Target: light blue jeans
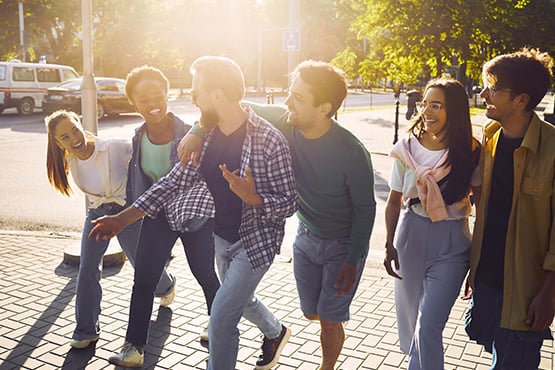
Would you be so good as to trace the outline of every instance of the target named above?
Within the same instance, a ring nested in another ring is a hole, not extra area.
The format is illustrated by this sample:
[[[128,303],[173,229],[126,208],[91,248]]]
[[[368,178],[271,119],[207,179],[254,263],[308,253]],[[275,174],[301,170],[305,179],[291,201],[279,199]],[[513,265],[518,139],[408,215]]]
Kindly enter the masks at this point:
[[[256,288],[269,267],[262,268],[257,271],[253,271],[241,241],[230,243],[214,234],[216,263],[221,283],[220,287],[213,302],[209,330],[209,351],[208,370],[234,370],[237,358],[239,342],[239,331],[237,326],[242,316],[257,326],[267,338],[276,338],[280,334],[282,327],[278,320],[259,299],[254,296]]]
[[[401,280],[395,278],[395,295],[397,322],[401,350],[409,356],[407,370],[444,370],[444,363],[442,333],[453,305],[460,291],[462,283],[468,270],[469,251],[471,242],[467,219],[432,222],[429,218],[421,217],[409,208],[402,215],[395,239],[395,244],[399,256]]]
[[[93,226],[90,221],[105,215],[114,215],[124,208],[114,203],[104,204],[97,208],[89,208],[84,224],[81,241],[80,262],[77,280],[75,313],[77,325],[73,333],[73,339],[80,340],[91,338],[99,334],[100,330],[99,319],[101,308],[102,289],[100,282],[102,271],[102,261],[110,241],[97,241],[87,237]],[[131,264],[134,266],[137,243],[142,221],[138,221],[123,229],[117,236],[119,243]],[[164,269],[157,286],[157,292],[166,293],[171,289],[173,281]]]

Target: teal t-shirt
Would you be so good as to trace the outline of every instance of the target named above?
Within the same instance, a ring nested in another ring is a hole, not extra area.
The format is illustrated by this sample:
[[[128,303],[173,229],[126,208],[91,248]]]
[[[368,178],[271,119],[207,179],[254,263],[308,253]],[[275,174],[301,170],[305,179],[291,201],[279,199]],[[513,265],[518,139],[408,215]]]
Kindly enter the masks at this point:
[[[154,182],[167,174],[171,170],[170,153],[172,142],[160,145],[154,144],[148,139],[148,135],[144,133],[141,139],[141,167],[144,173]]]
[[[288,141],[292,154],[294,172],[299,200],[297,213],[300,220],[310,231],[324,239],[350,238],[351,248],[346,262],[356,265],[367,252],[371,232],[373,228],[376,210],[374,191],[374,176],[370,155],[362,143],[350,132],[333,120],[331,128],[321,138],[307,140],[299,129],[287,123],[287,109],[273,105],[264,106],[249,103],[255,112],[280,129]]]

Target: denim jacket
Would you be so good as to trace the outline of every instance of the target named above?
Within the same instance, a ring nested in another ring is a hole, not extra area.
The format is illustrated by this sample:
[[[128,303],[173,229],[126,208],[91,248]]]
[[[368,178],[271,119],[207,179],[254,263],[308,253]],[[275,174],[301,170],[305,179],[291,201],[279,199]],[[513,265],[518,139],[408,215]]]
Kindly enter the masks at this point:
[[[134,131],[135,133],[132,139],[132,154],[128,169],[128,175],[126,193],[126,205],[129,206],[153,184],[151,180],[143,171],[141,167],[141,160],[140,156],[141,150],[140,145],[142,136],[145,132],[146,128],[146,123],[144,123]],[[172,168],[179,160],[177,149],[180,141],[190,129],[190,125],[186,124],[179,118],[172,113],[168,112],[168,116],[174,120],[174,137],[170,151],[170,161]]]

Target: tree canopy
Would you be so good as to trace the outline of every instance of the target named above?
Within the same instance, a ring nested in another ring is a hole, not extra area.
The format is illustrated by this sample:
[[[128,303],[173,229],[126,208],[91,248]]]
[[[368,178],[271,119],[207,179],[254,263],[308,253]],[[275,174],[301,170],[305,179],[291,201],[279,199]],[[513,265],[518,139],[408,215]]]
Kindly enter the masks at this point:
[[[464,82],[478,80],[482,64],[495,55],[516,50],[524,46],[535,47],[555,55],[555,0],[482,1],[477,0],[314,0],[93,0],[93,49],[95,74],[122,77],[134,66],[150,64],[162,69],[175,84],[186,86],[189,82],[187,67],[199,55],[225,55],[237,60],[243,69],[248,83],[254,86],[259,66],[265,84],[286,87],[289,54],[283,50],[283,33],[290,28],[290,4],[299,4],[297,28],[301,34],[300,49],[294,53],[295,60],[314,59],[331,61],[346,71],[350,79],[361,77],[368,83],[376,84],[386,80],[407,84],[414,84],[448,73]],[[81,27],[81,0],[22,0],[24,5],[24,31],[25,60],[36,61],[44,54],[48,61],[71,65],[78,70],[82,70]],[[18,0],[0,0],[0,59],[22,58],[19,48],[19,27]]]

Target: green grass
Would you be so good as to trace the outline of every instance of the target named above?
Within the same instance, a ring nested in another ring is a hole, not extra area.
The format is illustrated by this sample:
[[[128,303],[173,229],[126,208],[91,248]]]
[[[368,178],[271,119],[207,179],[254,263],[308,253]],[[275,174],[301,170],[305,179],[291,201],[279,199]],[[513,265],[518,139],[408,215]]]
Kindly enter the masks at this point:
[[[470,114],[471,116],[482,115],[484,114],[486,110],[485,107],[481,106],[475,107],[471,106],[470,109]]]

